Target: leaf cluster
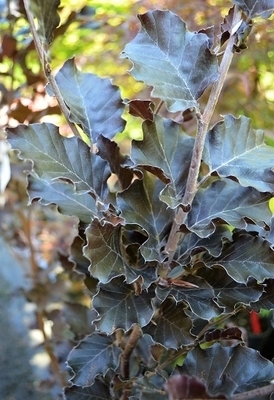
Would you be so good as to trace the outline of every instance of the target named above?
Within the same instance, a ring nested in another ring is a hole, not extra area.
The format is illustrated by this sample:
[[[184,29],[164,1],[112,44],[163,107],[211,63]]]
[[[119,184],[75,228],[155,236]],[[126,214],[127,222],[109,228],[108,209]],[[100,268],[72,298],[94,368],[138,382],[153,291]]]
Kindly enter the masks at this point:
[[[210,29],[192,33],[178,16],[168,11],[153,10],[139,16],[141,26],[138,35],[123,49],[122,58],[127,58],[134,64],[130,72],[134,78],[152,87],[152,96],[164,102],[170,114],[192,112],[197,122],[196,139],[184,132],[178,120],[160,116],[152,99],[123,102],[119,88],[108,79],[80,71],[73,59],[67,60],[54,78],[51,74],[48,48],[58,21],[58,1],[48,1],[46,6],[29,9],[39,21],[36,40],[48,83],[48,93],[63,101],[66,119],[73,127],[74,137],[63,137],[55,124],[39,123],[7,128],[8,141],[21,159],[32,160],[27,179],[30,201],[39,200],[42,205],[56,204],[61,213],[78,218],[80,239],[76,237],[71,247],[71,255],[76,271],[83,275],[92,301],[94,332],[79,342],[67,358],[71,373],[70,385],[64,389],[65,399],[155,399],[226,398],[244,399],[247,391],[256,390],[261,399],[267,399],[273,388],[268,386],[274,375],[274,365],[246,346],[238,327],[225,327],[222,322],[241,310],[273,309],[274,223],[269,204],[274,192],[273,149],[265,143],[263,131],[253,128],[248,117],[227,115],[208,129],[200,105],[200,98],[211,85],[217,93],[218,81],[226,77],[218,58],[222,48],[228,40],[226,53],[243,51],[248,34],[242,24],[249,27],[257,17],[268,18],[274,10],[271,1],[257,2],[251,1],[236,1],[222,28],[222,35],[216,39]],[[127,111],[142,121],[142,140],[133,140],[129,154],[123,154],[114,137],[125,129],[123,113]],[[198,172],[194,182],[191,175],[195,167]],[[233,16],[238,14],[242,17],[236,24]],[[204,143],[200,138],[205,127]]]

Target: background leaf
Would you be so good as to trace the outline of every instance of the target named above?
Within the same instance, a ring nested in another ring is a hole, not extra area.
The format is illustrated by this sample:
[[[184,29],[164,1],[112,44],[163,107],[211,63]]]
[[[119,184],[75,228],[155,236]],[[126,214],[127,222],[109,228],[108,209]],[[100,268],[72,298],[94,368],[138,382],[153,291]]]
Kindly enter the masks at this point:
[[[232,0],[232,2],[240,7],[248,17],[250,19],[257,17],[265,18],[269,18],[272,13],[274,12],[274,8],[273,1],[271,0]]]
[[[48,1],[40,0],[30,0],[30,8],[34,15],[37,19],[38,23],[38,32],[41,38],[42,43],[45,42],[49,45],[53,42],[54,31],[60,23],[60,18],[57,10],[60,4],[60,0],[46,0]]]
[[[102,78],[90,73],[85,73],[78,70],[73,59],[69,59],[64,64],[57,74],[55,78],[61,93],[66,103],[70,110],[70,120],[76,124],[79,124],[83,130],[88,136],[92,142],[96,142],[98,135],[102,134],[110,139],[114,137],[117,132],[123,132],[125,125],[125,121],[120,117],[124,110],[124,105],[121,99],[119,90],[117,86],[112,85],[110,79]]]
[[[152,317],[154,311],[152,306],[151,301],[154,296],[154,292],[152,290],[144,291],[139,295],[135,295],[135,290],[133,286],[125,284],[123,278],[115,278],[112,281],[105,285],[101,285],[98,293],[93,299],[93,306],[100,316],[100,320],[94,322],[98,329],[109,334],[113,332],[117,329],[121,328],[127,331],[136,323],[142,327],[148,324]]]
[[[229,397],[233,394],[240,393],[269,384],[274,375],[274,368],[273,363],[259,355],[258,351],[239,345],[235,347],[223,347],[216,343],[213,347],[202,350],[201,348],[197,347],[193,350],[189,352],[181,368],[181,372],[194,376],[206,383],[207,391],[212,394],[220,393]],[[266,396],[261,395],[260,400],[265,400],[269,399],[269,394]]]
[[[183,111],[189,108],[199,108],[197,101],[207,87],[215,81],[218,77],[218,66],[217,59],[209,50],[210,43],[207,35],[200,33],[192,33],[188,31],[184,22],[176,15],[169,11],[154,10],[138,16],[141,23],[141,28],[137,36],[127,45],[122,53],[122,57],[128,58],[132,61],[133,65],[131,72],[134,78],[154,87],[152,96],[161,98],[166,102],[168,109],[172,112]]]
[[[263,137],[263,131],[259,130],[255,130],[251,127],[251,123],[250,119],[243,116],[236,118],[230,115],[226,115],[224,120],[216,124],[207,134],[205,144],[203,155],[203,161],[209,166],[210,174],[216,172],[221,177],[227,177],[232,176],[236,177],[240,184],[245,187],[250,186],[261,192],[274,192],[274,173],[273,168],[274,148],[265,144]]]
[[[206,190],[199,189],[194,199],[191,210],[188,216],[186,226],[192,231],[202,237],[206,237],[212,234],[215,229],[215,221],[220,219],[236,228],[245,229],[246,226],[245,217],[257,224],[264,226],[264,223],[269,224],[272,214],[269,208],[269,201],[272,196],[269,194],[261,193],[250,187],[244,188],[237,183],[228,179],[213,182]]]
[[[109,368],[116,370],[119,364],[119,357],[122,351],[121,349],[114,345],[113,337],[97,333],[93,333],[82,340],[77,345],[70,353],[67,360],[69,366],[72,370],[74,374],[70,381],[74,384],[82,387],[91,386],[94,382],[96,376],[99,375],[105,376]]]

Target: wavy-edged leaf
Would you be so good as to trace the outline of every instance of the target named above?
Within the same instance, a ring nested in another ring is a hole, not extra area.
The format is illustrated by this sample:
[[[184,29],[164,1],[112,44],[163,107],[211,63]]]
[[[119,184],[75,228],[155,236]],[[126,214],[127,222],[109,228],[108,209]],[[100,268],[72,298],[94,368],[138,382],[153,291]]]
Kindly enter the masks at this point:
[[[43,179],[48,181],[60,178],[70,180],[75,186],[75,191],[89,191],[96,194],[104,199],[108,193],[107,180],[111,174],[109,166],[102,158],[91,152],[89,146],[84,143],[80,138],[75,137],[67,138],[60,135],[59,128],[50,123],[39,123],[30,125],[19,125],[15,128],[7,128],[8,140],[12,147],[20,151],[19,156],[22,159],[30,159],[33,164],[33,169],[38,176]]]
[[[191,311],[198,316],[203,319],[209,320],[219,315],[221,310],[213,300],[215,296],[215,293],[212,287],[203,279],[196,277],[187,276],[187,282],[197,286],[198,287],[182,287],[178,285],[173,284],[168,287],[164,287],[158,286],[156,290],[157,297],[163,302],[168,296],[172,296],[176,301],[178,303],[182,302],[186,302],[190,307]]]
[[[109,400],[111,397],[109,386],[104,384],[101,380],[97,379],[95,379],[95,381],[93,385],[89,387],[79,387],[75,385],[74,385],[70,387],[66,387],[64,390],[64,395],[66,400],[85,400],[89,399],[96,400]]]
[[[121,116],[124,109],[124,105],[121,99],[120,92],[117,86],[113,85],[109,79],[101,78],[96,75],[89,73],[85,73],[78,70],[73,59],[69,59],[64,64],[57,74],[55,78],[63,98],[70,110],[70,120],[76,124],[80,125],[85,133],[87,134],[92,142],[96,142],[98,135],[102,134],[110,139],[114,137],[117,132],[122,132],[125,126],[125,122]]]
[[[41,179],[37,176],[30,175],[28,178],[29,185],[28,186],[28,192],[31,200],[40,199],[40,203],[44,205],[55,204],[58,206],[58,210],[62,213],[71,216],[77,216],[81,222],[89,223],[97,214],[96,203],[94,199],[90,194],[86,193],[79,194],[75,192],[74,186],[72,184],[62,181],[57,181],[49,182]]]
[[[245,284],[239,283],[230,277],[225,270],[219,267],[209,268],[204,267],[200,269],[197,273],[197,275],[205,280],[213,289],[215,294],[214,299],[221,308],[223,308],[226,313],[234,311],[235,305],[239,303],[249,306],[251,302],[257,302],[261,296],[263,292],[263,286],[258,284],[255,279],[251,279]]]
[[[169,11],[154,10],[138,16],[141,23],[141,29],[135,38],[127,45],[122,53],[122,58],[128,58],[133,62],[133,67],[131,73],[136,80],[143,81],[147,84],[154,87],[152,96],[161,98],[166,102],[168,109],[172,112],[183,111],[189,108],[200,108],[197,101],[207,87],[215,81],[218,77],[218,65],[216,56],[209,51],[210,43],[208,36],[202,33],[192,33],[188,31],[184,22],[180,17]]]
[[[134,324],[138,324],[143,327],[149,323],[154,312],[151,301],[154,296],[154,290],[142,291],[142,294],[136,295],[133,285],[127,285],[122,278],[114,278],[112,281],[105,285],[100,285],[99,293],[95,295],[93,299],[93,307],[98,313],[100,319],[94,322],[97,328],[106,333],[109,334],[120,328],[128,331]]]
[[[91,386],[94,382],[96,376],[99,375],[105,376],[105,375],[110,367],[115,371],[118,367],[119,363],[119,357],[122,351],[122,350],[115,345],[112,337],[98,333],[94,333],[82,339],[77,345],[69,354],[67,359],[68,365],[75,375],[70,380],[73,384],[82,387]]]
[[[253,310],[258,312],[262,309],[269,310],[274,310],[274,279],[268,279],[268,280],[264,282],[264,290],[262,295],[259,300],[255,303],[252,303],[252,308]]]
[[[40,0],[30,0],[30,7],[32,12],[37,19],[38,23],[38,33],[41,39],[41,43],[47,43],[48,46],[52,43],[54,35],[54,31],[58,26],[60,22],[60,18],[57,11],[60,4],[60,0],[46,0],[48,1]]]
[[[249,19],[251,19],[257,17],[265,18],[269,18],[270,16],[274,11],[274,7],[273,0],[232,0],[233,3],[237,5],[242,9]]]
[[[153,121],[154,119],[153,108],[154,110],[154,103],[150,100],[145,100],[136,99],[132,100],[127,103],[129,107],[129,114],[134,115],[132,116],[140,117],[145,120]]]
[[[148,327],[144,328],[144,332],[150,334],[156,342],[160,343],[168,348],[178,349],[178,347],[187,345],[193,342],[194,338],[190,332],[192,324],[190,319],[185,313],[186,304],[177,304],[172,298],[168,298],[161,304],[159,312],[154,324],[150,324]]]
[[[257,224],[264,226],[263,221],[268,225],[272,215],[269,206],[269,201],[272,196],[269,194],[261,193],[251,187],[242,187],[236,182],[226,179],[222,180],[213,182],[208,188],[199,190],[194,199],[191,210],[188,216],[186,224],[189,230],[194,232],[201,237],[207,237],[215,231],[216,227],[215,221],[220,219],[231,225],[235,228],[246,229],[245,217]]]
[[[111,169],[112,173],[116,174],[118,181],[120,190],[124,190],[129,186],[133,179],[133,173],[131,169],[124,164],[128,161],[128,157],[121,154],[118,146],[115,142],[110,140],[102,135],[99,135],[97,141],[98,155],[103,159],[107,161]]]
[[[191,232],[185,234],[184,239],[179,245],[176,255],[176,261],[183,267],[190,262],[192,256],[196,258],[198,253],[202,253],[206,250],[211,256],[217,257],[220,255],[223,248],[225,242],[232,240],[232,235],[227,226],[223,225],[218,225],[213,235],[205,238],[198,237],[195,233]],[[169,276],[175,278],[177,276]]]
[[[159,177],[167,185],[160,194],[160,199],[171,207],[176,207],[181,201],[183,196],[189,169],[193,147],[194,139],[185,134],[182,130],[181,125],[169,120],[156,117],[154,122],[146,121],[143,124],[143,141],[132,141],[131,159],[137,167],[140,166]]]
[[[223,394],[229,399],[233,394],[245,392],[250,390],[268,385],[274,376],[274,364],[262,357],[258,351],[249,348],[241,345],[234,347],[223,347],[217,343],[213,347],[204,349],[197,347],[188,353],[180,372],[195,376],[206,384],[207,390],[211,395]],[[261,395],[259,400],[265,400],[269,399],[269,393],[267,396]]]
[[[120,252],[121,225],[114,225],[105,221],[101,223],[98,219],[94,219],[86,231],[87,243],[84,249],[84,254],[91,262],[90,271],[92,276],[98,279],[101,283],[108,283],[111,279],[125,274],[125,264]]]
[[[234,242],[225,249],[220,256],[214,259],[212,258],[206,261],[206,265],[211,267],[215,265],[221,265],[236,282],[242,283],[246,283],[250,277],[254,277],[258,282],[262,282],[266,279],[274,277],[274,251],[270,247],[268,242],[259,236],[255,237],[249,234],[239,234]]]
[[[226,115],[224,120],[218,123],[208,132],[203,153],[203,160],[209,167],[209,174],[216,172],[221,177],[227,177],[232,176],[236,177],[240,184],[245,187],[250,186],[261,192],[274,192],[274,148],[265,144],[262,130],[254,130],[251,126],[251,122],[249,118],[243,116],[236,118],[230,115]]]
[[[129,188],[118,195],[117,200],[118,207],[120,208],[122,217],[124,218],[127,224],[139,224],[148,234],[148,239],[141,247],[141,252],[146,261],[162,261],[164,256],[161,254],[162,242],[166,234],[166,228],[168,223],[172,221],[173,214],[172,210],[168,209],[165,203],[161,202],[159,199],[159,194],[163,188],[162,182],[154,179],[155,178],[146,174],[145,175],[143,180],[135,180]]]
[[[140,376],[134,383],[132,391],[132,395],[129,400],[167,400],[167,396],[164,387],[165,379],[160,375],[156,373],[151,373],[144,376]]]

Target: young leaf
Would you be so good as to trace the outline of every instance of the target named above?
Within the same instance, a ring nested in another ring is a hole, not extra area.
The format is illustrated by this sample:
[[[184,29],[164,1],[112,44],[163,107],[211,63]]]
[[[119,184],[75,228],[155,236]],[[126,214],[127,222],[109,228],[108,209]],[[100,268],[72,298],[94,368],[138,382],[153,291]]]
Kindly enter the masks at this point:
[[[122,213],[121,215],[125,220],[127,224],[137,224],[141,226],[141,228],[145,229],[149,236],[147,241],[141,246],[141,252],[146,261],[163,261],[163,255],[161,254],[162,242],[165,236],[165,230],[168,223],[172,221],[173,212],[164,203],[159,200],[159,194],[163,188],[163,184],[159,180],[157,181],[151,176],[145,175],[143,180],[135,180],[131,186],[126,190],[118,194],[117,203]]]
[[[19,157],[22,159],[30,159],[33,163],[33,169],[38,176],[44,180],[50,181],[61,178],[71,181],[75,186],[76,192],[88,192],[95,193],[103,199],[104,199],[108,191],[107,184],[107,180],[110,175],[110,169],[106,161],[102,160],[98,155],[91,153],[90,148],[80,139],[76,137],[66,138],[59,134],[59,130],[56,126],[50,123],[36,124],[28,125],[20,125],[15,128],[9,128],[6,130],[8,134],[8,140],[14,149],[20,150]]]
[[[48,1],[40,0],[30,0],[30,8],[34,15],[37,19],[38,23],[38,33],[41,38],[42,43],[46,43],[48,45],[52,44],[54,31],[60,23],[60,18],[57,10],[60,4],[60,0],[46,0]]]
[[[150,322],[154,311],[152,306],[151,301],[154,296],[154,290],[143,291],[140,295],[136,295],[134,287],[125,283],[123,278],[115,278],[112,281],[105,285],[101,285],[98,293],[93,299],[93,306],[101,318],[95,322],[96,327],[109,335],[117,329],[121,328],[127,331],[136,323],[142,327],[146,325]]]
[[[268,278],[272,278],[274,273],[274,251],[269,247],[269,243],[260,237],[255,237],[249,234],[242,234],[237,237],[234,243],[228,246],[218,258],[209,260],[206,261],[206,265],[210,267],[217,265],[221,265],[236,282],[242,283],[246,283],[250,277],[254,277],[258,282],[262,282]]]
[[[198,347],[188,353],[180,372],[195,376],[206,384],[207,392],[212,395],[223,394],[229,399],[233,394],[240,393],[267,385],[273,379],[274,373],[274,364],[262,357],[258,351],[239,345],[235,347],[223,347],[216,343],[213,347],[205,349],[204,350]],[[260,400],[268,400],[269,396],[261,396]]]
[[[68,365],[75,375],[70,380],[73,384],[82,387],[91,386],[94,382],[95,376],[100,375],[105,376],[109,368],[116,370],[119,364],[119,357],[122,351],[122,350],[115,345],[112,337],[97,333],[93,333],[82,340],[77,345],[70,353],[67,360]]]
[[[200,189],[194,199],[191,210],[188,216],[186,224],[189,230],[194,232],[201,237],[207,237],[213,233],[216,228],[216,220],[220,219],[236,228],[245,229],[246,225],[245,218],[249,218],[253,222],[264,226],[263,221],[268,225],[272,215],[269,208],[269,201],[272,196],[269,194],[261,193],[251,187],[241,187],[238,183],[228,179],[213,182],[206,190]]]
[[[188,108],[200,108],[197,101],[207,87],[215,81],[218,77],[218,65],[216,56],[209,51],[210,41],[207,35],[202,33],[192,33],[188,31],[184,22],[176,15],[169,11],[154,10],[138,16],[141,23],[141,29],[135,38],[127,45],[122,53],[122,58],[128,58],[133,62],[133,67],[131,73],[136,80],[143,81],[147,84],[154,87],[152,96],[162,98],[166,103],[170,112],[184,111]]]
[[[105,385],[101,380],[97,379],[95,379],[95,381],[93,385],[89,387],[79,387],[75,385],[74,385],[70,387],[66,387],[64,391],[65,399],[68,400],[85,400],[89,399],[96,400],[109,400],[111,397],[110,393],[109,386]]]
[[[93,197],[89,193],[78,194],[76,193],[73,185],[63,181],[59,181],[49,182],[39,178],[38,176],[31,175],[27,178],[29,183],[28,189],[29,195],[31,200],[40,199],[40,203],[44,205],[55,204],[58,206],[58,210],[62,213],[71,216],[77,216],[81,222],[89,223],[97,214],[96,203]]]
[[[64,64],[55,77],[57,83],[64,100],[70,110],[70,121],[80,125],[84,132],[90,138],[91,142],[96,142],[99,134],[102,134],[110,139],[114,137],[117,132],[123,132],[125,125],[125,121],[120,117],[124,109],[124,105],[121,99],[119,90],[117,86],[112,85],[110,79],[102,78],[90,73],[85,73],[78,70],[73,59],[69,59]]]
[[[244,12],[247,16],[249,20],[250,19],[257,17],[265,18],[269,18],[270,16],[274,11],[274,7],[273,0],[262,0],[264,1],[258,0],[232,0],[232,2],[240,7]]]
[[[157,317],[155,320],[156,324],[150,324],[148,327],[144,328],[144,332],[151,335],[155,341],[160,343],[166,347],[169,348],[177,349],[178,347],[188,345],[194,341],[194,337],[190,333],[192,326],[191,321],[184,311],[186,307],[185,304],[178,304],[172,299],[168,298],[163,302],[161,306]]]
[[[232,176],[236,177],[241,185],[246,187],[251,186],[261,192],[274,192],[274,173],[273,168],[274,148],[265,144],[263,137],[263,131],[253,129],[249,118],[243,116],[236,118],[230,115],[226,115],[224,120],[216,124],[207,134],[203,155],[203,160],[209,166],[210,174],[217,172],[220,177],[227,177]]]
[[[194,141],[194,139],[184,134],[180,125],[172,121],[156,117],[155,122],[145,121],[143,124],[143,141],[137,141],[133,140],[131,154],[131,158],[136,167],[141,166],[160,178],[163,182],[168,184],[161,193],[160,198],[164,201],[171,207],[175,207],[181,202],[187,178]]]

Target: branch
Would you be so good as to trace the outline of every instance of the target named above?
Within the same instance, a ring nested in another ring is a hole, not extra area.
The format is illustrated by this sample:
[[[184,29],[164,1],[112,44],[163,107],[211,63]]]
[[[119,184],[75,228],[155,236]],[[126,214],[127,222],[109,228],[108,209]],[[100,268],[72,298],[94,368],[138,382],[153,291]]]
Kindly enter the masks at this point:
[[[63,99],[62,95],[56,82],[55,78],[52,74],[49,57],[42,44],[35,25],[34,20],[29,4],[29,0],[23,0],[23,2],[30,27],[32,34],[36,50],[38,54],[39,59],[44,71],[45,76],[48,80],[50,84],[59,105],[62,112],[65,117],[68,124],[72,131],[75,136],[81,137],[75,125],[70,121],[69,117],[70,115],[70,111]]]
[[[230,36],[219,69],[219,79],[214,83],[206,106],[203,113],[198,112],[196,113],[197,121],[197,134],[195,140],[185,191],[182,201],[181,207],[179,207],[174,219],[167,243],[165,247],[165,253],[168,254],[168,266],[173,259],[176,250],[179,243],[182,239],[182,235],[180,231],[180,226],[185,222],[187,215],[191,208],[192,203],[198,189],[197,184],[202,156],[205,140],[209,125],[215,109],[228,72],[233,56],[233,47],[235,43],[235,34]],[[232,26],[236,26],[241,19],[241,12],[237,6],[235,6]]]

